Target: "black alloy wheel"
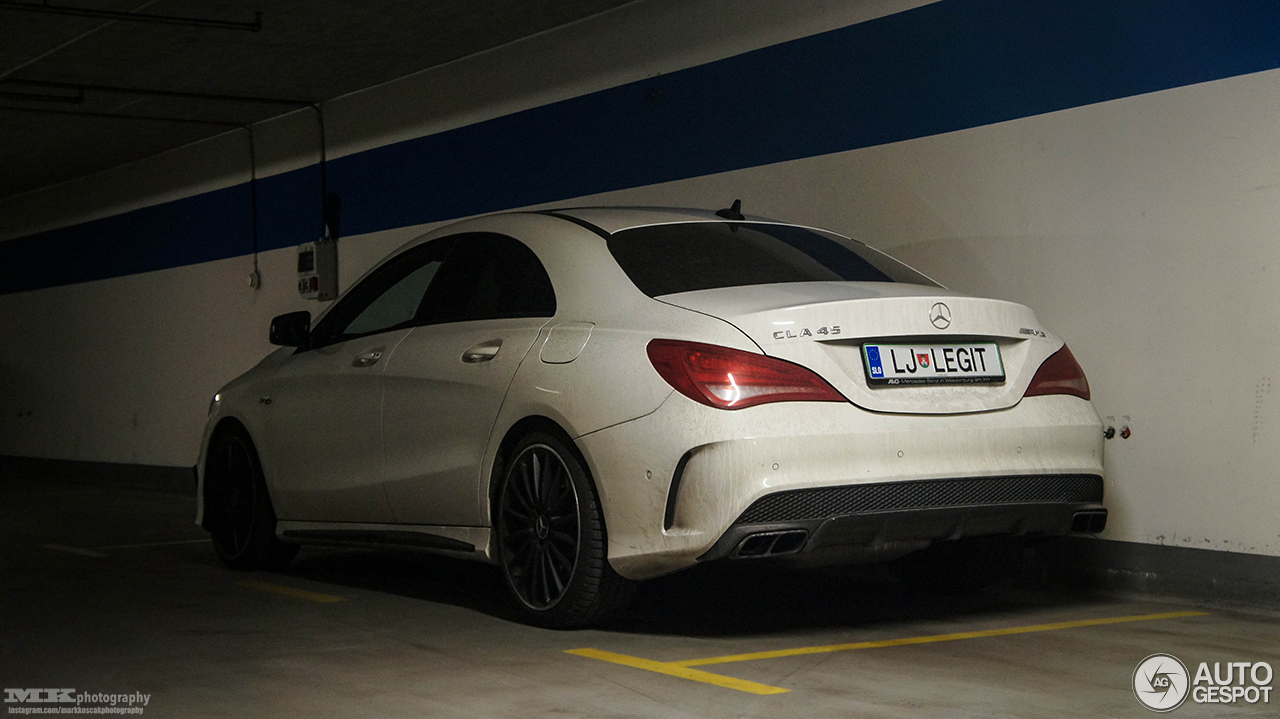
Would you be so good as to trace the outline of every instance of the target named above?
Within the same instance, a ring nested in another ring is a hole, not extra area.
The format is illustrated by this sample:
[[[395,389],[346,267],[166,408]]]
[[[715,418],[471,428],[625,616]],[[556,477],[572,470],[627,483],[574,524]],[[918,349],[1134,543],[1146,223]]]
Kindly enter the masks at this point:
[[[220,480],[213,484],[210,495],[211,505],[205,510],[212,512],[211,520],[215,519],[219,530],[213,537],[215,546],[219,552],[231,557],[241,556],[247,548],[252,526],[257,495],[252,480],[252,462],[247,447],[241,438],[233,435],[224,438],[216,449],[216,477]]]
[[[549,434],[533,433],[518,443],[509,455],[497,497],[495,523],[501,564],[509,587],[530,622],[547,627],[566,628],[598,622],[624,604],[630,593],[632,583],[616,574],[607,563],[605,534],[596,494],[578,457],[561,440]]]
[[[211,444],[206,465],[205,485],[205,526],[211,534],[216,554],[224,564],[233,569],[279,569],[287,565],[297,552],[297,546],[280,542],[275,535],[276,519],[265,484],[257,454],[249,437],[241,431],[229,430],[217,436]]]
[[[519,600],[535,611],[549,610],[563,599],[578,559],[580,540],[579,508],[577,495],[563,459],[548,445],[530,445],[514,459],[506,483],[501,510],[503,562],[508,568],[508,577]]]

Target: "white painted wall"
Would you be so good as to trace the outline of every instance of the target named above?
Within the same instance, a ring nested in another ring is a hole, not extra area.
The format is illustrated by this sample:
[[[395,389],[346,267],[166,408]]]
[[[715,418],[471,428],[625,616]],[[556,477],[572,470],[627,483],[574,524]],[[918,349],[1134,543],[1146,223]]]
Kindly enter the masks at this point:
[[[939,136],[585,198],[585,203],[722,205],[741,196],[748,211],[836,229],[892,253],[950,288],[1024,303],[1067,342],[1089,376],[1096,408],[1118,428],[1131,426],[1132,438],[1107,442],[1108,502],[1112,515],[1106,538],[1280,556],[1280,493],[1275,489],[1280,461],[1280,398],[1271,388],[1280,375],[1280,152],[1280,71],[1272,71],[1058,112]]]
[[[1280,494],[1271,487],[1280,459],[1280,400],[1269,391],[1280,338],[1280,259],[1275,227],[1280,227],[1280,72],[1268,72],[1094,105],[912,141],[558,202],[719,206],[741,196],[749,212],[835,228],[891,252],[955,289],[1024,302],[1068,342],[1089,374],[1098,410],[1133,428],[1133,438],[1108,442],[1110,538],[1280,556]],[[0,297],[0,454],[168,465],[193,465],[207,401],[217,387],[267,354],[266,325],[275,313],[318,307],[296,298],[292,249],[262,254],[263,288],[252,291],[245,280],[254,262],[248,257]],[[921,2],[800,3],[644,0],[595,18],[326,104],[330,157],[447,129],[901,10]],[[249,173],[245,133],[239,132],[47,190],[0,201],[0,238],[15,237],[246,181]],[[256,127],[260,177],[316,162],[315,116],[302,111]],[[430,228],[419,226],[341,240],[344,285],[399,244]]]

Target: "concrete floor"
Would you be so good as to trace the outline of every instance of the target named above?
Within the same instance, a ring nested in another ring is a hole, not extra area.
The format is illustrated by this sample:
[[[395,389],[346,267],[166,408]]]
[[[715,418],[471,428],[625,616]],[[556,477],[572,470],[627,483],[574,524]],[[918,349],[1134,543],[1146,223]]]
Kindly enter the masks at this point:
[[[606,629],[570,632],[539,630],[512,621],[500,578],[492,567],[410,553],[304,549],[288,573],[232,573],[217,562],[203,532],[191,524],[194,500],[184,496],[9,476],[0,483],[0,688],[74,688],[78,693],[151,694],[143,717],[806,717],[1149,717],[1130,689],[1134,669],[1146,655],[1174,653],[1194,671],[1200,661],[1267,661],[1280,669],[1280,618],[1171,603],[1046,591],[1015,583],[967,596],[939,597],[909,592],[878,570],[767,574],[738,566],[706,567],[645,584],[628,618]],[[1277,716],[1280,696],[1267,705],[1183,705],[1176,716]],[[979,632],[974,636],[797,654],[791,649]],[[691,666],[686,660],[771,651],[784,656]],[[1067,627],[1043,626],[1119,617],[1141,620]],[[1190,611],[1210,613],[1160,619],[1146,616]]]

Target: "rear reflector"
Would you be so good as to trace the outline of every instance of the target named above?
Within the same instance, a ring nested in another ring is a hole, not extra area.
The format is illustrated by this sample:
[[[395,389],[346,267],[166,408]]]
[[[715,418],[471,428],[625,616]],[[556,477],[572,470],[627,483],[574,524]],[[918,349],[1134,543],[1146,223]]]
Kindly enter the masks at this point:
[[[1067,346],[1065,346],[1045,360],[1035,374],[1024,396],[1037,396],[1059,394],[1073,395],[1089,401],[1090,391],[1087,379],[1082,369]]]
[[[845,398],[818,375],[799,365],[762,355],[709,344],[673,340],[655,339],[647,345],[647,354],[655,369],[675,389],[691,399],[708,406],[724,409],[738,409],[771,402],[796,401],[828,401],[845,402]]]

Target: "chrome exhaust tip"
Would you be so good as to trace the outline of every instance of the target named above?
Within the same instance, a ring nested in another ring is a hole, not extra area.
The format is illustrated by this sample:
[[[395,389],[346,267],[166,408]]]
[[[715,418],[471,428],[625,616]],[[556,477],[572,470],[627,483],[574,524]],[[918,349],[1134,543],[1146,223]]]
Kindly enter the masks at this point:
[[[744,538],[737,546],[731,556],[737,558],[758,558],[797,553],[802,550],[808,538],[808,530],[785,530],[781,531],[754,533]]]
[[[1071,534],[1097,534],[1105,529],[1108,513],[1106,509],[1077,512],[1073,515],[1071,525]]]

